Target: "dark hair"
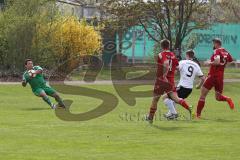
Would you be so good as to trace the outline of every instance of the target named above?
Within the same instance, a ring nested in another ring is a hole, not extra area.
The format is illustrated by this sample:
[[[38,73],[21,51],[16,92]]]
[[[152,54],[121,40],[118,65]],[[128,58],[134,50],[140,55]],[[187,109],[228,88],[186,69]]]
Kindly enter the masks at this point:
[[[185,53],[190,57],[188,58],[192,58],[192,60],[198,64],[200,67],[201,65],[199,61],[195,56],[195,54],[194,50],[190,49],[192,50],[189,50]]]
[[[220,38],[215,38],[212,40],[214,43],[219,43],[217,44],[222,45],[222,42]]]
[[[195,62],[201,67],[201,65],[198,59],[198,57],[197,59],[194,55],[193,60]]]
[[[195,56],[195,54],[193,50],[191,50],[193,49],[189,50],[185,53],[191,58],[194,58]]]
[[[170,47],[170,41],[166,39],[165,39],[160,42],[162,50],[163,49],[169,49]]]
[[[28,62],[33,60],[29,59],[26,59],[25,61],[25,65],[27,65]]]

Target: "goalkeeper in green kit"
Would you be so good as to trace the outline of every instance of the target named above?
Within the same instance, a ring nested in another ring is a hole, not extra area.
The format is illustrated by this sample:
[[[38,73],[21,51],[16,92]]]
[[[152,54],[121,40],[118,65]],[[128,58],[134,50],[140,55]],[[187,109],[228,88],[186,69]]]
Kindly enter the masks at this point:
[[[63,108],[65,108],[65,105],[59,95],[54,89],[47,85],[45,79],[44,81],[43,72],[42,74],[43,70],[40,66],[33,66],[33,63],[31,59],[26,59],[25,62],[25,66],[27,70],[25,71],[23,75],[22,86],[25,87],[26,87],[27,83],[29,83],[32,89],[33,93],[37,96],[42,98],[52,109],[56,109],[57,106]],[[48,96],[50,96],[54,98],[58,103],[58,105],[53,104],[49,98]]]

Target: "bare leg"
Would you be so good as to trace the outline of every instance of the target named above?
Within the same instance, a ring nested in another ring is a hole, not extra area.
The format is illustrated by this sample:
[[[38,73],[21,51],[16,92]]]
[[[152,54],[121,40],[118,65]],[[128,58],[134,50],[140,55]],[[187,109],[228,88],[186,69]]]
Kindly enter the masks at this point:
[[[174,102],[179,104],[189,111],[191,111],[188,104],[187,103],[184,99],[178,97],[176,93],[175,92],[171,92],[169,93],[168,94],[168,95]]]

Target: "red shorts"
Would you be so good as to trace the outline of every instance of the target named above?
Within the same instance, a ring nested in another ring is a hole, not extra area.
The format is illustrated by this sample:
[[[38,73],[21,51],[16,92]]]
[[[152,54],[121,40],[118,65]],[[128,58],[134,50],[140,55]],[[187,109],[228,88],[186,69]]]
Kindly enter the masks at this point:
[[[176,92],[175,81],[174,82],[174,77],[170,78],[167,78],[169,83],[171,84],[172,88],[172,90],[170,91]]]
[[[157,95],[163,95],[164,93],[175,92],[176,92],[175,84],[174,79],[175,78],[166,78],[169,80],[167,81],[161,77],[162,78],[157,78],[155,82],[154,89],[154,94]]]
[[[223,91],[223,76],[213,76],[209,75],[206,79],[203,85],[203,86],[209,90],[213,89],[211,88],[214,87],[215,91],[219,93],[222,93]]]

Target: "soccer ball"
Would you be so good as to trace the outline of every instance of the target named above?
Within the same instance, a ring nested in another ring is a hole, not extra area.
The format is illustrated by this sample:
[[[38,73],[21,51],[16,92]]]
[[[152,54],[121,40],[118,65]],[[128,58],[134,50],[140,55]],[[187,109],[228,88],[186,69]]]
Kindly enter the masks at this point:
[[[36,75],[36,71],[34,70],[29,70],[28,73],[30,77],[35,77]]]

